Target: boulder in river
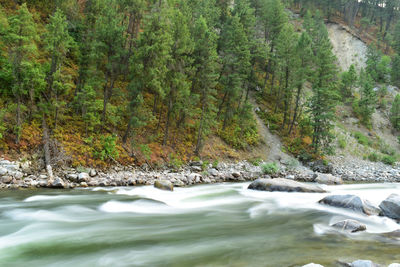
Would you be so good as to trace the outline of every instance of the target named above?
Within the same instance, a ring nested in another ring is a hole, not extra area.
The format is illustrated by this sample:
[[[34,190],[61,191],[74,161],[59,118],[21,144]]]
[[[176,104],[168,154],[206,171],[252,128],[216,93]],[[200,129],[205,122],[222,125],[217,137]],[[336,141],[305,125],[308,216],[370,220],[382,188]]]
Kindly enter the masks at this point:
[[[366,225],[363,224],[355,220],[349,219],[345,219],[347,220],[340,221],[332,225],[332,227],[339,228],[346,231],[353,233],[366,230]]]
[[[327,192],[317,185],[308,184],[295,181],[283,178],[269,179],[261,178],[263,179],[258,179],[253,182],[249,185],[248,189],[264,191],[272,191],[295,192],[299,192],[318,193],[322,193]]]
[[[400,264],[398,263],[393,263],[388,266],[389,267],[400,267]]]
[[[322,265],[313,263],[309,263],[311,264],[304,265],[301,267],[325,267]]]
[[[382,214],[387,217],[397,220],[400,220],[400,195],[396,194],[391,194],[390,196],[383,201],[381,203],[379,206],[382,211]]]
[[[66,185],[62,179],[58,177],[57,176],[54,180],[50,181],[50,186],[53,188],[65,188],[66,186]]]
[[[353,267],[377,267],[381,266],[369,260],[357,260],[353,262],[352,262],[350,266]]]
[[[336,176],[334,176],[331,174],[318,173],[317,175],[317,179],[316,177],[315,182],[322,184],[332,185],[339,184],[343,184],[343,182],[341,178]]]
[[[174,187],[172,183],[168,180],[156,180],[154,184],[154,188],[155,187],[162,190],[173,191],[173,187]]]
[[[365,200],[363,200],[357,196],[353,195],[330,195],[320,200],[319,203],[329,205],[335,207],[345,208],[360,212],[360,213],[364,213],[368,215],[379,215],[380,211],[380,209],[374,206],[369,202]]]

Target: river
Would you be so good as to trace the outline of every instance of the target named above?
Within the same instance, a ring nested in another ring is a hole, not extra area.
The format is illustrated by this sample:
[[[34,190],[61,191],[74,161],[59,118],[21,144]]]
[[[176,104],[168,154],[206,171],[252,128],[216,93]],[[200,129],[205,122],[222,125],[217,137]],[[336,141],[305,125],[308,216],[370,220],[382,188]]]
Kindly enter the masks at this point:
[[[358,214],[348,210],[324,206],[316,202],[327,194],[265,192],[247,190],[248,183],[228,183],[211,185],[201,185],[185,188],[176,188],[174,192],[161,191],[150,186],[136,187],[102,188],[66,190],[25,190],[0,192],[0,266],[141,266],[299,266],[312,262],[333,267],[336,260],[351,261],[358,259],[368,259],[383,264],[400,261],[400,241],[381,238],[379,233],[397,230],[400,225],[388,218]],[[377,205],[390,194],[400,191],[400,184],[355,184],[325,187],[333,194],[355,194]],[[346,218],[353,218],[367,225],[367,231],[362,233],[346,234],[331,228],[330,224]]]

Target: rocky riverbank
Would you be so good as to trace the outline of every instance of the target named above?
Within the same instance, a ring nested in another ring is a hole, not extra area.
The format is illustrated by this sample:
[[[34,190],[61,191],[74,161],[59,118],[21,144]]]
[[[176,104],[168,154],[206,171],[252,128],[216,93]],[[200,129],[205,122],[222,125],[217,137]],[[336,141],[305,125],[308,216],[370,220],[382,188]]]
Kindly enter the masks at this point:
[[[145,166],[140,167],[128,166],[115,166],[105,171],[77,168],[60,168],[55,170],[53,179],[49,179],[44,171],[35,171],[30,161],[23,162],[0,159],[0,188],[5,189],[28,188],[37,187],[60,188],[120,186],[151,185],[157,180],[168,180],[176,187],[187,186],[197,184],[205,184],[227,182],[252,181],[259,178],[285,178],[298,181],[313,182],[325,184],[340,184],[344,181],[377,182],[400,182],[400,167],[393,167],[381,164],[369,164],[350,162],[346,165],[342,164],[325,164],[321,161],[315,162],[306,167],[300,164],[291,162],[280,162],[280,171],[271,175],[267,175],[262,172],[262,162],[257,166],[245,161],[234,163],[220,163],[215,166],[201,162],[193,162],[177,170],[167,168],[158,170],[153,170]]]

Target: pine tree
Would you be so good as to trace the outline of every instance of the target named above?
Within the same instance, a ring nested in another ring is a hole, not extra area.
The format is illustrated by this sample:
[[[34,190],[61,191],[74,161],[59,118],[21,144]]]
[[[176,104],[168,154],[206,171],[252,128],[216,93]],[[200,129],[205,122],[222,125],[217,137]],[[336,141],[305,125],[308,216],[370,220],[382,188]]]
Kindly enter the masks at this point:
[[[73,40],[68,31],[68,23],[65,16],[61,10],[57,9],[54,14],[55,15],[50,16],[49,24],[47,26],[47,32],[45,38],[46,50],[48,51],[50,59],[50,66],[46,76],[47,86],[46,95],[47,101],[51,104],[50,109],[54,109],[54,120],[55,124],[54,129],[57,125],[60,107],[65,103],[59,99],[63,93],[64,94],[70,85],[67,82],[67,78],[63,71],[67,54],[73,44]]]
[[[38,38],[36,27],[36,23],[34,21],[25,3],[18,10],[16,14],[10,17],[8,22],[9,26],[9,29],[5,37],[5,42],[9,51],[8,60],[10,64],[13,82],[12,89],[13,94],[16,105],[16,125],[14,131],[16,135],[15,143],[19,143],[22,122],[23,120],[22,115],[24,107],[23,104],[24,97],[29,93],[30,81],[26,78],[31,76],[26,74],[35,66],[34,62],[38,52],[36,42]]]
[[[277,39],[276,52],[278,64],[277,64],[281,74],[283,78],[283,84],[281,84],[282,95],[282,99],[284,104],[284,110],[283,108],[284,117],[282,125],[283,130],[288,123],[289,125],[290,113],[290,106],[292,101],[293,89],[293,78],[294,66],[293,62],[295,59],[296,46],[297,42],[297,37],[294,32],[293,26],[290,24],[286,24],[282,29]],[[278,97],[277,102],[280,101]]]
[[[372,79],[370,75],[366,74],[361,80],[362,86],[361,98],[359,102],[359,106],[360,114],[362,118],[362,122],[367,126],[370,127],[371,123],[371,117],[374,112],[375,112],[375,108],[377,101],[376,92],[375,94],[374,88],[374,84]]]
[[[102,13],[97,16],[99,16],[96,22],[96,52],[98,55],[98,67],[101,71],[103,76],[103,105],[102,118],[103,128],[107,122],[107,108],[114,93],[115,85],[119,76],[121,75],[123,65],[121,64],[126,52],[125,48],[124,35],[127,26],[123,22],[124,17],[122,13],[118,12],[118,1],[114,0],[105,0],[106,9],[105,7]]]
[[[244,82],[248,76],[248,72],[250,67],[250,52],[247,37],[238,16],[230,16],[227,20],[221,32],[220,47],[220,54],[222,61],[222,74],[220,78],[220,81],[224,89],[224,95],[219,107],[219,114],[224,113],[223,122],[223,131],[225,128],[232,118],[235,110],[239,107],[240,102],[243,91],[243,86]]]
[[[155,4],[152,8],[151,12],[145,15],[143,29],[139,36],[136,52],[134,59],[134,79],[137,81],[135,85],[141,87],[140,91],[145,92],[147,91],[153,95],[153,115],[157,117],[157,108],[159,104],[164,98],[166,94],[165,87],[167,82],[168,64],[170,62],[171,54],[172,40],[171,27],[168,18],[170,10],[166,7]],[[160,107],[159,112],[158,120],[161,121],[162,109]]]
[[[353,90],[357,82],[357,74],[355,68],[356,67],[352,64],[347,72],[343,72],[341,76],[341,93],[342,97],[344,100],[347,99],[352,96]]]
[[[188,102],[190,94],[191,83],[189,79],[192,70],[191,66],[192,60],[191,54],[193,50],[194,45],[188,26],[188,18],[178,9],[173,11],[172,20],[172,37],[174,41],[171,48],[171,56],[169,64],[169,71],[167,74],[167,85],[166,89],[168,90],[166,100],[167,111],[165,128],[164,132],[163,145],[167,144],[172,114],[175,114],[177,118],[179,113],[182,115],[186,115],[184,111],[184,105]]]
[[[204,138],[208,133],[210,128],[213,124],[216,109],[215,104],[215,96],[216,92],[215,88],[219,74],[218,73],[219,68],[218,64],[217,45],[217,37],[215,33],[208,28],[206,20],[201,16],[196,22],[193,35],[195,40],[195,45],[193,53],[195,73],[192,84],[193,91],[200,94],[200,99],[201,111],[199,124],[197,132],[197,140],[195,150],[196,155],[200,154]]]
[[[397,94],[392,105],[391,111],[390,114],[390,120],[392,124],[395,129],[400,130],[400,94]]]
[[[335,118],[335,109],[337,102],[338,95],[336,91],[336,79],[337,71],[335,63],[335,57],[332,52],[332,48],[325,25],[320,17],[316,16],[315,27],[316,27],[314,36],[315,70],[312,87],[313,95],[310,100],[310,106],[311,124],[313,128],[313,135],[312,142],[315,152],[320,152],[321,148],[328,149],[331,143],[332,136],[331,131],[333,126],[332,123]]]
[[[296,56],[293,62],[295,72],[294,76],[294,86],[296,90],[295,106],[293,115],[288,134],[290,135],[293,129],[295,123],[298,118],[300,103],[301,98],[304,84],[311,79],[312,69],[312,63],[313,55],[311,47],[312,45],[312,41],[310,37],[307,32],[303,32],[299,39],[297,43],[295,52]]]

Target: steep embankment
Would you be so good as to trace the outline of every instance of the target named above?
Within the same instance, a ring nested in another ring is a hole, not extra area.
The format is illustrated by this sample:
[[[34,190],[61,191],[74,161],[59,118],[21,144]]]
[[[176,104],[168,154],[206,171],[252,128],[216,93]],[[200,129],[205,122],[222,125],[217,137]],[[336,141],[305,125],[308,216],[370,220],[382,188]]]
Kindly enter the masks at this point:
[[[328,23],[327,27],[330,39],[333,46],[333,50],[338,60],[338,64],[342,71],[348,70],[348,69],[353,63],[358,70],[366,66],[367,52],[367,47],[365,43],[351,34],[344,26],[338,24]]]
[[[337,138],[336,155],[329,158],[338,165],[345,166],[359,166],[361,171],[367,171],[368,166],[374,170],[380,170],[384,168],[383,164],[362,160],[367,158],[373,154],[383,154],[389,150],[399,153],[400,148],[389,119],[390,104],[397,90],[390,86],[389,94],[388,107],[378,107],[372,117],[372,128],[368,129],[360,124],[359,120],[356,118],[350,105],[340,105],[337,112],[338,118],[335,129],[335,134]],[[329,36],[333,46],[333,50],[337,58],[340,71],[345,71],[349,68],[351,64],[354,64],[358,70],[366,66],[367,52],[367,45],[344,26],[331,23],[327,25]],[[355,169],[355,173],[359,172]]]

